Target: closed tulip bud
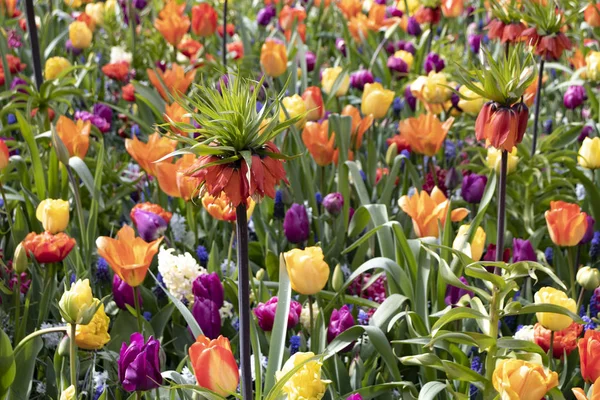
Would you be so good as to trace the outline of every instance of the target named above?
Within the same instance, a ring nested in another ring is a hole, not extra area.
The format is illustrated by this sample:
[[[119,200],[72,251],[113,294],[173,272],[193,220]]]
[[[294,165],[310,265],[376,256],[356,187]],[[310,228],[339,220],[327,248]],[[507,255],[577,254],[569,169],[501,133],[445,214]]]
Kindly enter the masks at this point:
[[[372,84],[366,84],[363,91],[361,110],[364,115],[372,114],[374,118],[381,118],[385,116],[394,98],[394,91],[384,89],[380,83],[377,82]]]
[[[255,276],[257,280],[261,281],[263,280],[265,276],[265,272],[264,268],[261,268],[256,274]]]
[[[90,47],[93,35],[91,31],[85,22],[79,21],[75,21],[70,24],[69,29],[69,38],[74,48],[79,49],[85,49]]]
[[[489,169],[494,169],[498,175],[501,170],[501,157],[502,151],[494,147],[489,147],[487,151],[486,163]],[[507,166],[507,175],[515,171],[520,157],[517,156],[517,147],[515,147],[508,153]]]
[[[587,232],[587,228],[588,222],[586,213],[581,211],[580,207],[576,204],[569,203],[562,201],[550,201],[550,210],[545,212],[545,217],[551,240],[558,246],[565,247],[570,247],[578,245]]]
[[[334,270],[331,283],[332,285],[332,289],[336,292],[340,291],[343,287],[344,281],[344,275],[340,264],[337,264]]]
[[[401,58],[394,55],[393,55],[389,57],[388,56],[387,67],[392,71],[393,71],[397,72],[401,74],[405,74],[408,72],[409,68],[407,63]]]
[[[422,31],[420,25],[414,17],[409,17],[407,22],[407,26],[406,30],[408,34],[414,36],[418,36],[420,35]]]
[[[76,400],[76,390],[74,385],[70,385],[69,387],[61,392],[60,399],[58,400]]]
[[[580,286],[587,290],[594,290],[600,286],[600,272],[598,269],[589,267],[590,266],[585,266],[580,268],[576,276],[577,281]]]
[[[88,325],[76,325],[76,331],[75,340],[78,347],[87,350],[99,350],[103,348],[105,344],[110,341],[110,336],[108,332],[110,321],[104,310],[104,305],[101,304]]]
[[[2,170],[8,166],[10,161],[9,159],[10,157],[9,150],[4,140],[0,139],[0,170]]]
[[[159,341],[150,336],[145,343],[144,337],[141,333],[135,332],[130,337],[130,343],[123,342],[120,351],[118,362],[118,376],[122,386],[127,392],[140,391],[147,391],[159,387],[163,381],[161,374],[161,367],[164,362],[165,357]]]
[[[596,137],[592,138],[586,137],[583,141],[578,154],[578,162],[583,168],[592,169],[600,169],[600,137]]]
[[[313,52],[309,51],[305,51],[305,58],[307,70],[307,72],[312,72],[314,69],[316,65],[316,56]]]
[[[302,99],[304,100],[307,112],[306,117],[308,121],[316,121],[321,119],[324,117],[325,111],[321,90],[321,89],[315,86],[307,88],[302,95]]]
[[[121,309],[127,309],[127,304],[131,307],[135,307],[135,293],[134,288],[130,286],[124,281],[116,274],[113,277],[112,288],[113,294],[113,298],[117,306]],[[138,292],[138,300],[141,307],[142,304],[142,297],[140,292]]]
[[[13,268],[16,273],[20,274],[28,270],[28,259],[26,250],[21,242],[16,248],[13,257]]]
[[[267,6],[259,10],[257,14],[256,19],[257,23],[262,26],[267,26],[276,15],[277,12],[275,7],[272,5],[267,5]]]
[[[325,261],[321,247],[312,246],[304,249],[294,249],[284,254],[285,261],[292,288],[298,293],[306,295],[312,295],[317,293],[323,289],[328,281],[330,272],[329,267]]]
[[[560,306],[574,313],[577,313],[576,302],[568,296],[565,292],[549,287],[544,287],[535,293],[534,300],[535,304],[550,304]],[[570,316],[562,314],[547,312],[537,312],[536,315],[539,323],[547,329],[554,331],[560,331],[566,328],[573,323],[573,319]]]
[[[487,184],[487,176],[472,173],[463,177],[461,189],[461,195],[464,200],[469,203],[474,204],[479,203],[481,200]]]
[[[327,331],[327,339],[328,343],[329,343],[338,336],[345,331],[355,325],[355,322],[353,317],[348,306],[344,305],[338,310],[334,309],[332,313]],[[341,351],[347,351],[351,349],[351,344],[344,349]]]
[[[398,154],[398,148],[397,143],[393,142],[387,149],[385,158],[386,164],[391,165],[393,164],[395,158]]]
[[[283,225],[284,233],[289,242],[294,243],[300,243],[305,241],[308,239],[310,231],[310,223],[308,219],[308,215],[305,206],[298,204],[293,204],[287,212],[284,219]]]
[[[215,339],[219,336],[222,322],[219,310],[221,308],[217,304],[210,299],[206,298],[195,297],[192,309],[192,314],[203,332],[208,338]]]
[[[189,349],[189,356],[197,382],[199,386],[213,391],[222,396],[227,396],[235,392],[239,382],[239,373],[237,364],[228,339],[220,335],[217,339],[212,340],[202,335],[197,338],[195,343]]]
[[[493,374],[493,385],[503,399],[522,400],[527,400],[540,399],[544,398],[547,392],[553,388],[558,386],[558,373],[551,371],[546,371],[542,365],[516,359],[503,359],[497,364]]]
[[[38,206],[36,210],[36,218],[40,221],[47,232],[54,234],[65,230],[68,225],[69,219],[69,202],[60,199],[56,200],[52,199],[44,199]]]
[[[285,121],[288,119],[287,115],[291,118],[296,117],[300,117],[300,118],[295,125],[298,129],[302,129],[306,122],[306,112],[308,111],[305,103],[301,96],[294,94],[293,96],[285,97],[282,101],[282,107],[280,110],[280,115],[279,117],[281,122]]]
[[[583,104],[583,102],[587,99],[587,95],[584,86],[570,86],[566,91],[563,98],[563,103],[566,108],[571,110],[576,108]]]
[[[585,233],[581,240],[580,239],[580,244],[586,244],[592,241],[594,237],[594,232],[595,220],[592,216],[588,215],[586,215],[587,224],[587,228]]]
[[[260,62],[262,69],[266,75],[276,78],[284,74],[287,69],[287,64],[288,60],[287,55],[287,51],[283,43],[274,39],[267,39],[261,49]]]
[[[99,300],[94,298],[89,283],[89,279],[79,280],[72,285],[70,289],[64,292],[59,302],[59,310],[63,318],[67,323],[85,325],[89,323],[93,317],[99,304]]]
[[[354,72],[350,75],[350,86],[356,89],[363,90],[365,85],[368,83],[373,83],[374,79],[373,74],[369,70],[361,69]]]
[[[218,15],[214,8],[209,3],[200,3],[192,7],[191,28],[194,34],[203,37],[207,37],[213,35],[217,29],[218,19]]]
[[[202,274],[197,277],[192,284],[192,292],[196,298],[197,297],[211,300],[212,302],[216,303],[217,307],[220,308],[224,305],[224,288],[217,273],[213,272],[208,274]]]
[[[334,84],[338,81],[337,89],[335,92],[335,96],[339,97],[345,95],[349,89],[350,83],[350,78],[348,74],[342,71],[342,67],[331,67],[323,70],[321,80],[321,86],[324,93],[331,94],[334,89]],[[343,74],[340,78],[340,76],[343,72]]]
[[[466,248],[469,249],[470,247],[470,254],[471,258],[475,261],[479,261],[482,257],[485,246],[486,234],[482,227],[478,227],[472,240]],[[462,246],[462,244],[467,243],[467,236],[469,231],[470,225],[461,225],[458,230],[457,235],[453,243],[453,248],[460,251],[465,251],[465,247]]]
[[[516,238],[513,241],[513,263],[524,261],[537,261],[537,257],[535,252],[530,241]]]
[[[337,38],[335,42],[335,46],[337,50],[345,56],[346,56],[346,45],[345,40],[341,38]]]
[[[66,69],[71,67],[71,63],[66,59],[62,57],[52,57],[46,60],[44,71],[46,80],[51,80],[56,78]]]
[[[259,326],[262,330],[267,332],[272,331],[275,320],[275,316],[278,302],[278,297],[273,297],[265,303],[260,303],[254,308],[253,313],[255,314]],[[302,306],[298,301],[291,300],[287,323],[287,329],[293,329],[299,322],[302,311]]]
[[[424,67],[426,74],[429,74],[431,71],[438,72],[442,71],[445,67],[445,61],[437,54],[432,52],[427,55],[424,63]]]
[[[341,193],[336,192],[326,195],[322,202],[323,206],[328,213],[334,216],[339,215],[343,208],[344,203],[344,199]]]

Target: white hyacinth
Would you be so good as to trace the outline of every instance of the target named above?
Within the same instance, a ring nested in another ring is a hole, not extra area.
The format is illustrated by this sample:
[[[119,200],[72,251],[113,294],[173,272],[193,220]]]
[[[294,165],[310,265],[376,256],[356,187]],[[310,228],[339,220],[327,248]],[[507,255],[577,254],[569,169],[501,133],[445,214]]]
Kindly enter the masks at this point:
[[[110,53],[110,63],[116,63],[124,61],[130,63],[131,65],[132,59],[132,54],[129,52],[125,51],[124,47],[112,47]]]
[[[532,325],[525,325],[520,328],[514,335],[514,339],[527,341],[532,342],[534,342],[534,326]]]
[[[158,253],[158,269],[163,278],[164,284],[171,294],[178,299],[185,299],[190,302],[193,302],[192,285],[193,281],[200,275],[206,273],[206,270],[200,266],[192,255],[187,252],[182,255],[174,255],[175,248],[167,249],[163,246]]]

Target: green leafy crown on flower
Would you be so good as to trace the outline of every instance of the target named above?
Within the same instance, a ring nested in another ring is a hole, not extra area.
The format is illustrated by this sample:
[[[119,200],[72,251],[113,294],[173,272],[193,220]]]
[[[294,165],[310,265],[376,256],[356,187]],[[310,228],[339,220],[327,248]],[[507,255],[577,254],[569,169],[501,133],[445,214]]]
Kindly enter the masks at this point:
[[[525,1],[524,4],[525,11],[523,14],[523,18],[530,26],[535,26],[539,35],[550,35],[558,33],[564,25],[569,23],[578,16],[576,12],[567,15],[559,9],[560,3],[549,0],[544,5],[542,2],[530,1]]]
[[[457,80],[478,95],[504,105],[512,105],[520,100],[528,86],[532,84],[536,76],[536,65],[531,53],[524,51],[522,45],[510,46],[508,56],[503,51],[497,62],[490,52],[483,48],[484,62],[485,67],[472,70],[467,70],[461,65],[457,63]]]
[[[507,24],[518,22],[523,18],[522,14],[520,10],[519,4],[516,0],[504,1],[501,3],[497,0],[489,0],[491,5],[491,11],[494,17]]]
[[[162,126],[168,130],[171,138],[186,143],[188,147],[176,151],[165,158],[184,153],[192,153],[198,155],[212,155],[223,158],[239,159],[248,152],[275,156],[264,150],[265,144],[273,140],[277,135],[296,123],[303,115],[288,118],[284,121],[279,121],[279,112],[281,101],[285,94],[285,87],[276,98],[257,109],[258,97],[263,88],[264,78],[257,81],[231,73],[219,81],[219,88],[215,85],[196,84],[189,96],[176,96],[175,100],[199,127],[186,123],[170,121]],[[192,132],[197,136],[193,139],[176,133],[178,131],[188,133]],[[290,158],[277,153],[276,158]]]

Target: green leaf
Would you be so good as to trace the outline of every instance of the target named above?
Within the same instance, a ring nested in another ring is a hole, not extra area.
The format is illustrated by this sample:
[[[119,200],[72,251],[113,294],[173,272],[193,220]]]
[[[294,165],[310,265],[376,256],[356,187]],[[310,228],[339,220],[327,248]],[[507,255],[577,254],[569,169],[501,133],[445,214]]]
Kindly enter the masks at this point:
[[[33,376],[36,365],[37,357],[40,351],[43,347],[43,340],[39,337],[35,337],[22,346],[20,351],[15,356],[15,361],[16,367],[19,372],[11,386],[9,394],[10,398],[21,399],[29,399],[33,380]]]
[[[171,317],[172,314],[176,307],[174,303],[171,303],[161,309],[154,315],[150,321],[152,327],[155,335],[158,339],[162,338],[164,330]]]
[[[2,399],[9,389],[15,378],[16,374],[16,365],[10,339],[3,330],[0,330],[0,399]]]
[[[409,301],[408,297],[398,294],[392,294],[391,296],[387,297],[385,301],[379,306],[369,321],[369,324],[383,330],[388,328],[389,321],[397,314],[403,309],[405,303]]]
[[[435,323],[432,327],[431,332],[433,338],[441,328],[447,324],[453,321],[464,319],[488,319],[487,316],[477,311],[467,307],[458,307],[450,310],[446,313],[439,319]]]
[[[432,400],[436,399],[439,393],[446,389],[446,384],[442,382],[432,381],[434,382],[427,382],[421,389],[419,395],[418,400]]]
[[[15,113],[19,126],[21,134],[27,144],[33,169],[34,182],[38,198],[43,199],[47,198],[46,184],[46,180],[42,163],[35,139],[31,130],[31,126],[25,119],[21,113],[17,111]]]
[[[582,319],[576,314],[565,308],[564,307],[552,304],[531,304],[523,306],[518,302],[511,302],[505,308],[503,316],[516,315],[531,314],[541,312],[555,313],[564,315],[568,316],[578,323],[583,323]]]

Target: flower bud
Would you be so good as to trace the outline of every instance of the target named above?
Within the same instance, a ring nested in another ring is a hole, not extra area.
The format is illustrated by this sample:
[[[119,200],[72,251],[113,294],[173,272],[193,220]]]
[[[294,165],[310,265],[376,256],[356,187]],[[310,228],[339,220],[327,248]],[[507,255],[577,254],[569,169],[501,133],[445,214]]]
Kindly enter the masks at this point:
[[[69,356],[70,352],[70,338],[68,335],[64,335],[60,341],[58,345],[57,350],[58,355],[62,357],[66,357]]]
[[[344,199],[341,193],[335,192],[327,195],[323,200],[323,206],[328,213],[336,217],[343,209]]]
[[[76,398],[76,392],[75,387],[74,385],[70,385],[69,387],[61,392],[60,400],[75,400]]]
[[[587,290],[594,290],[600,286],[600,272],[598,269],[587,266],[583,266],[585,267],[580,268],[576,276],[577,281],[580,286]]]
[[[332,278],[332,282],[331,282],[333,290],[336,292],[340,291],[342,289],[344,282],[344,275],[340,264],[337,264],[334,270]]]
[[[44,199],[38,206],[36,210],[36,218],[40,221],[47,232],[54,234],[64,231],[68,225],[69,219],[69,204],[67,201],[59,199]]]
[[[386,164],[391,165],[393,164],[395,158],[398,154],[398,147],[397,143],[393,142],[387,149],[385,158]]]
[[[300,204],[293,204],[287,212],[283,223],[284,233],[289,242],[294,243],[301,243],[308,239],[310,231],[310,223],[308,219],[308,215],[305,207]]]
[[[265,275],[265,271],[262,267],[256,274],[256,279],[260,281],[262,281],[264,279]]]
[[[88,278],[84,280],[79,280],[72,285],[70,289],[64,292],[59,302],[59,309],[62,316],[65,321],[70,324],[75,324],[86,325],[90,322],[97,310],[99,300],[94,298],[93,297]]]
[[[28,261],[27,254],[26,250],[21,242],[16,248],[13,257],[13,267],[16,273],[20,274],[28,270]]]

